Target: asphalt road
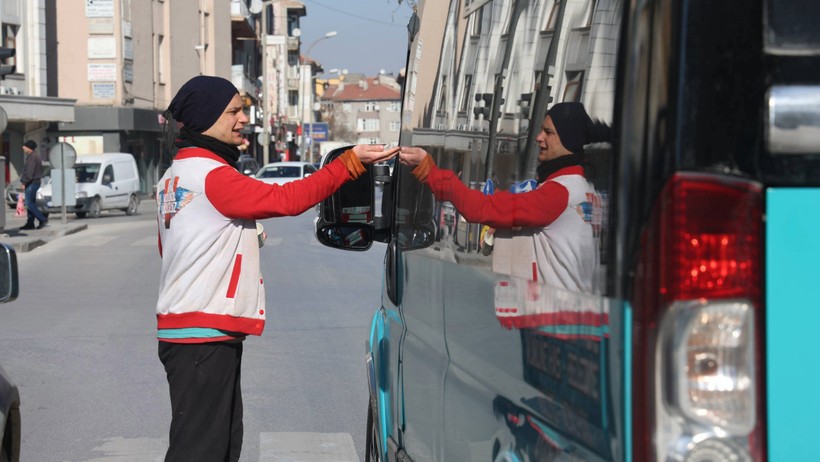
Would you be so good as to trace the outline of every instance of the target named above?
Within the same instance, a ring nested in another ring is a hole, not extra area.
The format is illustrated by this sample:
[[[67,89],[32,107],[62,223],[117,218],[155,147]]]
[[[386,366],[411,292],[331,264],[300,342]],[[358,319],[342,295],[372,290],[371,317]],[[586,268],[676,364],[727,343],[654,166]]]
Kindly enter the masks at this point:
[[[157,250],[153,203],[145,201],[136,216],[128,217],[121,213],[104,213],[100,219],[84,219],[87,228],[18,255],[21,285],[20,298],[0,307],[0,363],[19,386],[22,400],[23,440],[22,460],[33,462],[66,461],[162,461],[166,447],[170,408],[164,372],[156,354],[155,319],[154,314],[160,261]],[[242,461],[363,461],[367,398],[364,345],[371,317],[380,301],[384,245],[377,244],[369,252],[345,252],[321,246],[312,235],[312,210],[300,216],[262,221],[271,237],[262,249],[263,274],[266,280],[268,321],[264,335],[246,340],[242,379],[246,421]],[[7,219],[7,230],[17,224]]]

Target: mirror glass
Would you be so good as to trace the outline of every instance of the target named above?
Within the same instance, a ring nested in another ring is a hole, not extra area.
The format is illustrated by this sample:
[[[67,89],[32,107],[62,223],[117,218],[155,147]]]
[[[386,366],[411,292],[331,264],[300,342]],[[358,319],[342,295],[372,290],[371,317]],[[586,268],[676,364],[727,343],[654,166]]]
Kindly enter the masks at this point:
[[[365,250],[369,249],[373,241],[373,233],[371,227],[361,224],[343,224],[339,225],[327,225],[320,227],[317,231],[317,238],[324,244],[331,247],[349,250]]]

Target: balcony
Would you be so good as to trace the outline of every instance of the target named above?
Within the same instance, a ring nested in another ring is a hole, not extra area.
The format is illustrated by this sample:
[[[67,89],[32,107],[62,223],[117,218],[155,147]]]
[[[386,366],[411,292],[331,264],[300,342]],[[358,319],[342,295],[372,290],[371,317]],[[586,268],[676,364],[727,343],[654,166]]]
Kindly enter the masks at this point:
[[[246,38],[252,38],[256,37],[254,22],[252,17],[244,0],[231,0],[230,4],[231,8],[231,17],[232,37],[235,38],[241,37]]]
[[[290,51],[299,49],[300,41],[299,37],[289,36],[287,38],[287,49]]]
[[[245,72],[244,65],[231,65],[231,81],[237,89],[239,89],[242,94],[249,94],[256,98],[257,91],[254,84],[248,77]]]

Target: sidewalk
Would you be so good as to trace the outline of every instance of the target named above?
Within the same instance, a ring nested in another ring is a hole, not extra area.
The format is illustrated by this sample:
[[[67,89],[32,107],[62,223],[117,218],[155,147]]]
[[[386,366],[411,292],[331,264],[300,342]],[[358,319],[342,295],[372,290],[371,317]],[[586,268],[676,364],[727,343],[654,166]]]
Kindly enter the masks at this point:
[[[27,252],[45,244],[54,239],[62,236],[69,235],[87,229],[87,224],[82,220],[77,220],[73,213],[67,215],[66,224],[61,223],[62,216],[58,213],[50,215],[47,224],[43,229],[23,230],[18,229],[26,223],[26,217],[15,217],[15,211],[8,208],[4,202],[6,220],[4,229],[0,233],[0,242],[12,246],[16,252]]]

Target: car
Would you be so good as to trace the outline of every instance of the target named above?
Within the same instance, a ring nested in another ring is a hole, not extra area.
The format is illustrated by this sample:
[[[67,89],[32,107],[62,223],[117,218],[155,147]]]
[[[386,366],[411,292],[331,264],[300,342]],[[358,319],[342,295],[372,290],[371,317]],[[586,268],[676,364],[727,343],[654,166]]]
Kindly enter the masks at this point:
[[[104,153],[100,154],[89,154],[78,157],[77,162],[74,166],[76,205],[67,206],[67,211],[75,213],[78,218],[84,218],[87,214],[96,219],[103,210],[122,210],[128,215],[136,215],[140,201],[140,182],[138,170],[134,156],[128,153]],[[61,211],[61,205],[55,205],[52,200],[52,187],[54,182],[40,188],[37,194],[37,206],[45,213],[57,213]]]
[[[287,162],[278,162],[266,164],[255,173],[252,177],[269,184],[285,184],[294,180],[304,178],[317,171],[316,167],[312,163],[297,161],[289,161]]]
[[[19,390],[5,370],[0,366],[0,461],[7,462],[19,462],[21,442],[21,429],[20,396]],[[18,273],[16,254],[12,247],[5,244],[0,244],[0,303],[9,302],[17,298],[19,290]]]
[[[255,158],[249,155],[242,154],[239,158],[237,162],[237,168],[242,174],[250,176],[259,169],[258,163]]]

